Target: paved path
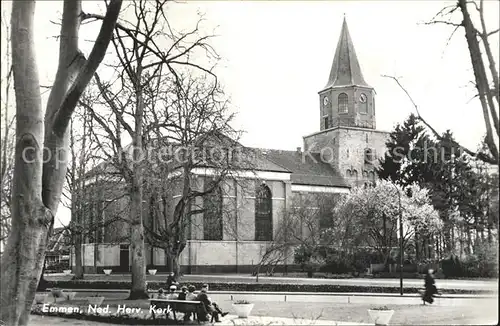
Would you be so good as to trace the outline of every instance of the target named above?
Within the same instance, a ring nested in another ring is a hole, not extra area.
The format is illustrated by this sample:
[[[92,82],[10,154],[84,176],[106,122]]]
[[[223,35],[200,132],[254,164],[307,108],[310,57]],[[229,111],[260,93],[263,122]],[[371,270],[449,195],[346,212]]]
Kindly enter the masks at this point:
[[[303,319],[295,318],[267,317],[269,316],[251,316],[245,319],[239,318],[235,315],[228,315],[222,319],[220,323],[214,324],[217,326],[260,326],[264,325],[268,326],[275,325],[310,325],[323,326],[321,325],[335,326],[374,325],[369,323],[349,322],[322,320]],[[44,326],[48,325],[55,326],[67,326],[71,325],[86,326],[114,326],[119,324],[102,323],[73,319],[32,315],[29,324],[31,326]]]
[[[320,285],[325,284],[355,286],[392,287],[399,287],[399,279],[379,279],[363,278],[341,279],[308,278],[270,277],[265,277],[261,276],[258,283],[269,284],[277,283],[296,284],[307,284]],[[438,288],[445,289],[484,290],[489,290],[498,291],[498,279],[494,280],[454,280],[438,279],[436,281]],[[244,283],[255,283],[255,277],[244,275],[228,274],[226,275],[186,275],[182,277],[181,282],[185,283],[194,282],[221,282]],[[98,280],[121,281],[130,279],[130,274],[113,274],[108,276],[101,274],[89,274],[85,276],[85,280]],[[403,287],[423,287],[423,279],[403,279]],[[71,276],[60,274],[46,274],[46,280],[69,280]],[[162,281],[166,280],[166,274],[153,275],[155,276],[147,275],[148,281]]]

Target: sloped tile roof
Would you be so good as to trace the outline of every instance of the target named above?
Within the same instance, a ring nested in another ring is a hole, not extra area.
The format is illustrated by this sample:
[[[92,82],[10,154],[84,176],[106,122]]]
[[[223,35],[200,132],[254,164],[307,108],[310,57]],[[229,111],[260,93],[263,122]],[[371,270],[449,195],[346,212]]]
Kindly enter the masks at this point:
[[[308,185],[326,186],[345,187],[349,187],[342,176],[331,166],[320,159],[319,154],[311,154],[311,155],[296,151],[291,151],[271,149],[255,149],[262,153],[269,160],[281,166],[291,172],[291,180],[293,184]]]
[[[329,164],[324,162],[320,159],[319,154],[313,153],[307,155],[296,151],[245,147],[238,142],[231,139],[225,136],[217,136],[203,143],[204,148],[216,147],[229,148],[235,153],[241,156],[235,164],[235,168],[254,170],[287,173],[291,173],[291,180],[293,184],[322,186],[349,187],[338,171]],[[114,169],[112,165],[108,164],[102,164],[98,173],[110,173]],[[169,169],[173,170],[182,166],[179,161],[173,160],[169,165]],[[197,166],[200,167],[217,167],[209,159]],[[168,143],[155,146],[173,146],[174,150],[178,144]]]

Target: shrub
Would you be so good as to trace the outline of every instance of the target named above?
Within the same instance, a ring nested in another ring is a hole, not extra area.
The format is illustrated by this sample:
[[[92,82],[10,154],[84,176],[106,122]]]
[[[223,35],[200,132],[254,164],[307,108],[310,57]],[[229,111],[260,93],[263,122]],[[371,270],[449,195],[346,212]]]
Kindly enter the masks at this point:
[[[377,253],[370,250],[359,249],[354,252],[341,251],[331,248],[324,250],[325,258],[325,264],[321,267],[320,271],[336,274],[355,273],[360,273],[365,271],[369,268],[371,263],[375,263],[383,261],[382,257]]]
[[[474,253],[466,256],[460,260],[457,256],[452,256],[447,259],[441,261],[441,268],[446,278],[455,277],[468,277],[472,278],[477,277],[498,277],[498,260],[497,247],[496,243],[485,243],[487,242],[477,244],[474,249]]]
[[[350,256],[341,252],[336,251],[332,250],[332,251],[328,253],[325,259],[325,263],[322,267],[322,270],[334,274],[343,274],[348,273],[353,271],[353,268]]]
[[[216,283],[208,283],[211,291],[218,291],[277,292],[328,292],[332,293],[336,292],[343,293],[357,292],[376,293],[399,293],[399,285],[391,287],[368,286],[358,285],[354,286],[346,285],[324,284],[305,284],[283,283],[258,283],[252,282],[248,283],[238,282],[233,283],[223,282]],[[103,289],[130,289],[131,281],[93,281],[49,281],[49,287],[53,287],[73,289],[87,289],[91,287],[96,290]],[[441,293],[459,293],[463,294],[482,293],[489,293],[489,291],[466,290],[460,289],[442,289]],[[166,286],[164,282],[154,282],[148,282],[148,287],[153,291]],[[419,287],[405,287],[405,293],[418,293]],[[199,282],[190,283],[200,289],[203,283]]]
[[[313,253],[310,247],[306,246],[302,244],[295,249],[294,254],[294,262],[300,265],[302,269],[302,271],[305,271],[308,263],[309,263],[312,257]]]
[[[462,277],[463,273],[462,269],[462,265],[457,256],[456,256],[451,255],[448,259],[441,260],[441,267],[444,274],[446,278],[455,277]]]
[[[478,275],[481,277],[498,277],[498,243],[496,242],[490,243],[486,242],[482,242],[477,244],[474,249],[475,254],[476,252],[477,261],[478,265],[477,266]]]
[[[69,264],[68,262],[59,262],[49,265],[47,264],[45,272],[50,273],[52,272],[55,273],[60,273],[64,271],[62,270],[70,269]]]

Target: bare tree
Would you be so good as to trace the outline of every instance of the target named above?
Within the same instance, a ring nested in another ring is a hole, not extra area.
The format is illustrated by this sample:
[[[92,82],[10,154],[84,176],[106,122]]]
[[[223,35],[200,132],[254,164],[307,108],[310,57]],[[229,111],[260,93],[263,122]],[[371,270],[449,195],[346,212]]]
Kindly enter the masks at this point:
[[[498,140],[500,136],[499,119],[499,76],[495,59],[490,44],[490,37],[499,32],[498,28],[491,31],[487,30],[484,12],[485,3],[484,0],[476,1],[458,0],[456,4],[443,8],[428,24],[446,24],[454,27],[452,36],[459,28],[463,28],[471,60],[474,76],[474,83],[481,106],[486,130],[486,135],[484,140],[487,150],[477,152],[469,149],[454,141],[453,145],[458,147],[468,154],[490,164],[494,164],[500,167],[498,144]],[[406,94],[415,108],[420,119],[433,133],[440,141],[444,137],[434,129],[419,113],[417,104],[413,100],[409,93],[402,85],[398,78],[393,76],[383,76],[393,79]],[[471,7],[475,9],[479,22],[479,28],[474,24],[471,12]],[[461,13],[462,21],[459,23],[452,21],[452,15],[458,11]],[[484,49],[486,56],[483,56],[481,48]]]
[[[15,116],[12,115],[11,110],[10,93],[12,89],[12,71],[10,49],[10,43],[9,26],[4,16],[5,12],[2,12],[2,37],[5,37],[6,50],[2,64],[7,67],[1,71],[7,71],[6,75],[1,75],[0,88],[2,92],[1,114],[2,118],[1,124],[0,145],[1,156],[0,167],[0,241],[1,250],[3,250],[7,238],[10,232],[11,222],[11,194],[14,158],[14,147],[15,133],[14,122]]]
[[[340,247],[342,238],[340,236],[345,226],[340,224],[339,220],[345,221],[343,219],[334,219],[333,210],[338,204],[342,197],[337,194],[305,193],[295,193],[292,199],[292,205],[283,212],[272,242],[266,247],[261,259],[254,270],[254,274],[258,283],[258,276],[262,267],[267,267],[266,274],[270,275],[274,272],[274,268],[279,264],[287,264],[289,260],[293,258],[294,262],[302,264],[304,269],[307,269],[309,277],[312,277],[314,269],[314,261],[319,255],[319,249],[322,247],[335,246],[337,243]],[[335,236],[330,232],[328,237],[323,236],[326,230],[335,230]]]
[[[93,136],[94,123],[91,115],[86,114],[84,106],[80,105],[71,119],[70,130],[70,142],[69,147],[70,153],[69,164],[66,179],[63,204],[71,210],[71,222],[62,228],[69,233],[71,237],[68,244],[74,247],[75,267],[74,279],[82,279],[84,275],[82,246],[86,237],[104,241],[104,230],[110,225],[117,221],[122,221],[120,214],[110,214],[107,208],[115,202],[121,199],[122,195],[116,195],[116,184],[113,180],[113,176],[105,173],[92,174],[99,166],[102,158],[99,154],[99,148]],[[85,93],[79,102],[92,103],[92,98]],[[94,257],[97,257],[98,246],[94,246]]]
[[[228,180],[238,181],[239,171],[252,169],[251,159],[245,155],[246,149],[238,143],[239,132],[235,131],[230,125],[234,115],[229,113],[224,92],[219,85],[203,78],[190,75],[178,74],[174,85],[169,92],[161,93],[156,104],[164,108],[151,115],[151,126],[155,139],[148,142],[154,145],[155,152],[167,154],[162,160],[151,160],[147,167],[147,190],[150,201],[152,219],[158,222],[155,227],[146,227],[148,240],[154,247],[163,248],[167,255],[172,273],[179,274],[179,257],[187,243],[187,228],[192,221],[191,217],[215,209],[214,216],[221,217],[210,226],[212,231],[222,237],[224,225],[227,231],[231,231],[234,223],[231,219],[233,211],[216,202],[222,198],[222,184]],[[195,170],[205,170],[203,188],[197,187]],[[176,197],[175,202],[171,201],[172,196]],[[202,199],[202,204],[198,203],[197,199]],[[161,121],[169,122],[162,126]]]
[[[269,276],[273,275],[275,267],[279,264],[286,264],[293,257],[295,248],[300,245],[300,237],[297,237],[297,232],[300,232],[300,221],[292,214],[286,210],[281,213],[282,215],[279,224],[273,236],[273,241],[264,245],[264,249],[261,254],[261,258],[255,266],[254,269],[253,274],[256,278],[256,282],[259,282],[259,276],[263,268],[266,269],[265,273]]]
[[[78,47],[78,40],[81,17],[81,0],[66,0],[63,5],[58,71],[49,97],[44,118],[40,92],[40,86],[35,54],[34,33],[35,1],[16,1],[12,2],[11,25],[12,62],[16,100],[16,145],[12,197],[12,229],[2,256],[1,273],[1,297],[0,320],[9,325],[27,325],[31,306],[44,261],[46,247],[60,200],[66,173],[65,153],[68,148],[68,127],[70,118],[81,95],[103,58],[113,34],[114,26],[120,12],[122,0],[112,0],[108,3],[106,15],[92,50],[87,60]],[[46,151],[51,154],[50,160],[44,163],[43,155]]]
[[[84,234],[86,229],[83,222],[84,211],[81,208],[83,200],[80,198],[87,189],[86,184],[86,175],[89,169],[92,168],[92,160],[93,150],[91,142],[89,130],[91,126],[90,116],[85,114],[79,114],[78,108],[71,120],[70,139],[69,147],[70,151],[70,166],[67,171],[66,180],[65,194],[70,202],[71,218],[70,224],[67,228],[71,231],[72,243],[74,244],[75,256],[75,279],[82,279],[84,275],[82,260],[82,246]],[[81,135],[76,132],[77,128],[73,128],[75,124],[80,124]]]
[[[156,103],[159,89],[165,85],[172,84],[172,80],[178,78],[176,67],[196,68],[213,75],[210,71],[190,61],[190,57],[198,50],[202,50],[208,55],[216,55],[207,43],[208,36],[198,36],[198,25],[191,31],[179,34],[172,30],[165,15],[166,1],[149,2],[145,1],[134,1],[126,8],[130,18],[119,22],[116,26],[116,36],[113,40],[114,51],[119,63],[107,65],[115,70],[114,82],[105,82],[96,73],[95,80],[105,107],[109,108],[107,116],[88,105],[89,111],[111,142],[106,145],[108,160],[126,184],[130,203],[130,242],[132,254],[132,286],[129,299],[147,298],[144,234],[143,225],[143,193],[144,163],[141,159],[147,145],[143,142],[151,130],[148,126],[148,118],[158,109]],[[131,138],[131,146],[125,150],[122,145],[122,139],[124,135]],[[86,14],[83,19],[102,19],[102,16]],[[161,121],[160,125],[169,125],[170,121],[166,119]],[[113,121],[114,126],[110,129],[109,121]],[[127,149],[130,155],[125,154]]]

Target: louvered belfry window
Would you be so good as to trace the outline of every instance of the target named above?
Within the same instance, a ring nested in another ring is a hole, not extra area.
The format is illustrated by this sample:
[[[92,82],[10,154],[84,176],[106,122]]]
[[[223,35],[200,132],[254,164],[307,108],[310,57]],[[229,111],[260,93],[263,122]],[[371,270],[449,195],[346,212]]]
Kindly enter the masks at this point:
[[[341,93],[338,97],[338,109],[339,113],[348,113],[348,95],[345,93]]]
[[[271,191],[267,185],[262,184],[256,189],[255,208],[255,241],[272,241],[273,228],[272,217],[272,195]]]

